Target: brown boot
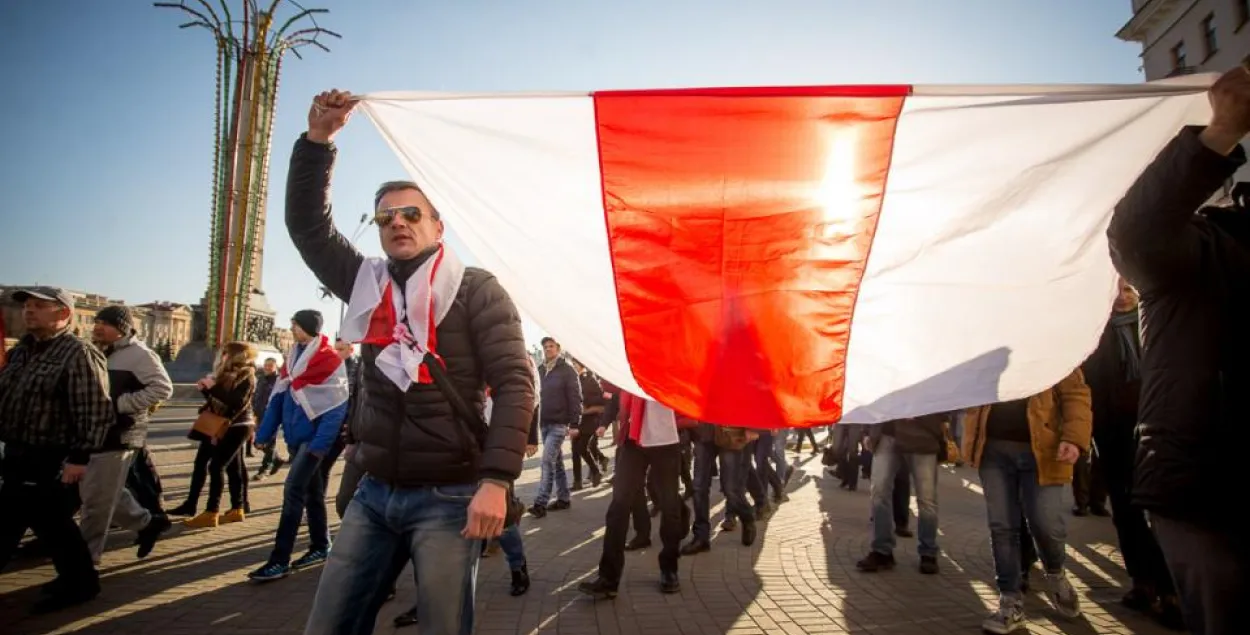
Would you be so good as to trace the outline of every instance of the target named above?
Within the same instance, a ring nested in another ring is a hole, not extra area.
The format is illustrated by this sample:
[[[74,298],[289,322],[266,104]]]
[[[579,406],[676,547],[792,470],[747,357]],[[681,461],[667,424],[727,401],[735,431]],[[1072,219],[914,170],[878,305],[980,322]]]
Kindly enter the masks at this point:
[[[220,521],[221,524],[226,524],[244,521],[246,517],[244,509],[239,508],[231,509],[221,516]]]
[[[190,529],[213,528],[217,527],[219,523],[219,513],[211,511],[206,511],[190,519],[184,521],[184,525]]]

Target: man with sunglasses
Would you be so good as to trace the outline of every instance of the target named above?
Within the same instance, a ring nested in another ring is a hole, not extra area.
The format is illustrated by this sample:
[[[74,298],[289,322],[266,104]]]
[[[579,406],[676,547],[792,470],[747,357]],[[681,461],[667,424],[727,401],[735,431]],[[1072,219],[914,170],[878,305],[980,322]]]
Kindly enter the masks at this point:
[[[520,474],[536,396],[517,308],[494,276],[479,268],[464,266],[443,242],[444,224],[440,213],[415,182],[385,182],[374,196],[374,219],[386,258],[365,258],[334,228],[328,191],[336,152],[332,139],[346,123],[357,101],[350,93],[334,90],[317,95],[308,114],[308,130],[295,144],[288,174],[285,223],[297,249],[321,283],[349,304],[341,331],[343,339],[361,344],[362,376],[360,399],[350,429],[353,466],[365,473],[346,511],[338,537],[324,570],[304,633],[372,633],[378,611],[405,560],[412,561],[418,579],[439,582],[419,585],[417,603],[423,633],[439,635],[468,634],[472,631],[475,575],[482,541],[502,534],[511,484]],[[486,431],[457,416],[451,397],[481,412],[487,384],[492,388],[493,407]]]

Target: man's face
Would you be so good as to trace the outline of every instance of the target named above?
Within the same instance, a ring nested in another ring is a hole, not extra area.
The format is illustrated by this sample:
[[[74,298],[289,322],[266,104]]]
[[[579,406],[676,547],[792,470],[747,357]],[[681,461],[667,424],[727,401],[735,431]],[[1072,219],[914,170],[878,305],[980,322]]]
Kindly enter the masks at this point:
[[[1115,309],[1122,312],[1126,311],[1130,311],[1136,308],[1139,302],[1139,297],[1136,291],[1121,277],[1119,287],[1119,293],[1115,301]]]
[[[561,351],[559,344],[549,341],[543,344],[544,357],[546,361],[552,361],[558,357]]]
[[[92,337],[93,341],[102,345],[111,345],[122,339],[123,335],[117,328],[109,324],[99,321],[94,322]]]
[[[311,336],[300,327],[296,322],[292,321],[291,326],[292,335],[296,342],[303,344],[311,340]]]
[[[24,324],[28,331],[39,333],[48,333],[60,330],[69,322],[71,312],[69,308],[55,301],[29,297],[24,303],[22,315]]]
[[[354,352],[353,346],[349,343],[339,339],[335,344],[335,349],[341,359],[346,360],[352,356]]]
[[[397,260],[406,260],[414,258],[426,249],[438,243],[442,238],[444,229],[442,221],[435,219],[433,207],[424,194],[416,190],[409,189],[389,192],[379,200],[374,221],[379,223],[380,238],[383,250],[390,257]],[[387,220],[384,212],[392,212]]]
[[[277,365],[276,361],[272,358],[267,358],[263,363],[263,370],[266,375],[271,375],[277,372]]]

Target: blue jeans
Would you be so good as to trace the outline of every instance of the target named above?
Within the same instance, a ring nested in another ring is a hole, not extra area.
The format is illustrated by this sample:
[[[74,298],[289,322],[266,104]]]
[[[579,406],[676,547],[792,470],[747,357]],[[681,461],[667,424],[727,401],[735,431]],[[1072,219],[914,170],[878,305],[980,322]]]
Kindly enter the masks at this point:
[[[1046,571],[1052,573],[1060,572],[1064,566],[1066,539],[1062,485],[1039,486],[1036,460],[1030,443],[988,439],[985,444],[979,469],[985,500],[998,588],[1001,594],[1020,597],[1021,571],[1021,520],[1024,516],[1038,548],[1038,554]]]
[[[545,506],[551,497],[554,482],[557,500],[565,502],[570,502],[570,493],[568,477],[566,473],[563,461],[562,446],[570,428],[566,425],[546,424],[541,427],[543,445],[541,463],[541,480],[539,490],[535,500],[535,506]]]
[[[467,522],[467,508],[478,487],[474,484],[410,488],[396,488],[367,475],[361,481],[343,519],[336,545],[325,566],[305,629],[305,635],[368,635],[373,633],[376,616],[406,560],[412,561],[415,579],[428,582],[417,587],[417,606],[421,621],[421,632],[433,635],[469,635],[473,629],[475,582],[482,541],[465,539],[460,535]]]
[[[527,565],[522,537],[518,524],[513,524],[506,527],[498,538],[498,542],[508,564],[510,571],[519,571]]]
[[[774,461],[779,470],[784,466],[787,473],[789,470],[789,464],[786,456],[786,452],[791,430],[788,428],[784,428],[773,431],[774,443]],[[784,482],[786,475],[785,471],[780,475]]]
[[[692,535],[695,540],[710,541],[710,504],[711,470],[715,462],[719,460],[719,475],[726,502],[726,517],[737,516],[752,522],[754,518],[754,512],[746,497],[745,478],[743,461],[745,457],[742,452],[721,449],[711,442],[695,442],[693,446],[694,456],[693,520]]]
[[[917,501],[919,516],[917,530],[919,556],[937,557],[939,550],[937,542],[938,525],[937,476],[937,454],[896,453],[894,437],[882,435],[874,450],[873,457],[871,491],[874,535],[872,543],[872,551],[887,555],[892,554],[896,543],[894,528],[893,493],[896,473],[905,463],[911,472]]]
[[[325,500],[325,481],[322,477],[320,468],[322,459],[310,453],[306,444],[291,449],[291,464],[284,484],[283,501],[274,547],[267,562],[286,565],[290,562],[302,519],[307,514],[310,550],[329,550],[330,541]]]

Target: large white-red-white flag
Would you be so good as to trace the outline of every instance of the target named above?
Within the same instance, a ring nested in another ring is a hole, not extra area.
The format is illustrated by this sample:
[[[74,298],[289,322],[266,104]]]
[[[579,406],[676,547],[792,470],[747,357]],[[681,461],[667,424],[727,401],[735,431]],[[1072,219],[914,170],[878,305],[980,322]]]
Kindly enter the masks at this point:
[[[1116,284],[1104,233],[1116,201],[1181,126],[1204,122],[1209,115],[1205,76],[1142,85],[941,87],[854,86],[659,90],[526,94],[377,93],[366,96],[361,107],[480,264],[495,273],[522,309],[591,369],[625,390],[649,396],[689,416],[719,423],[768,427],[880,421],[1022,397],[1044,390],[1069,373],[1093,350],[1110,311]]]

